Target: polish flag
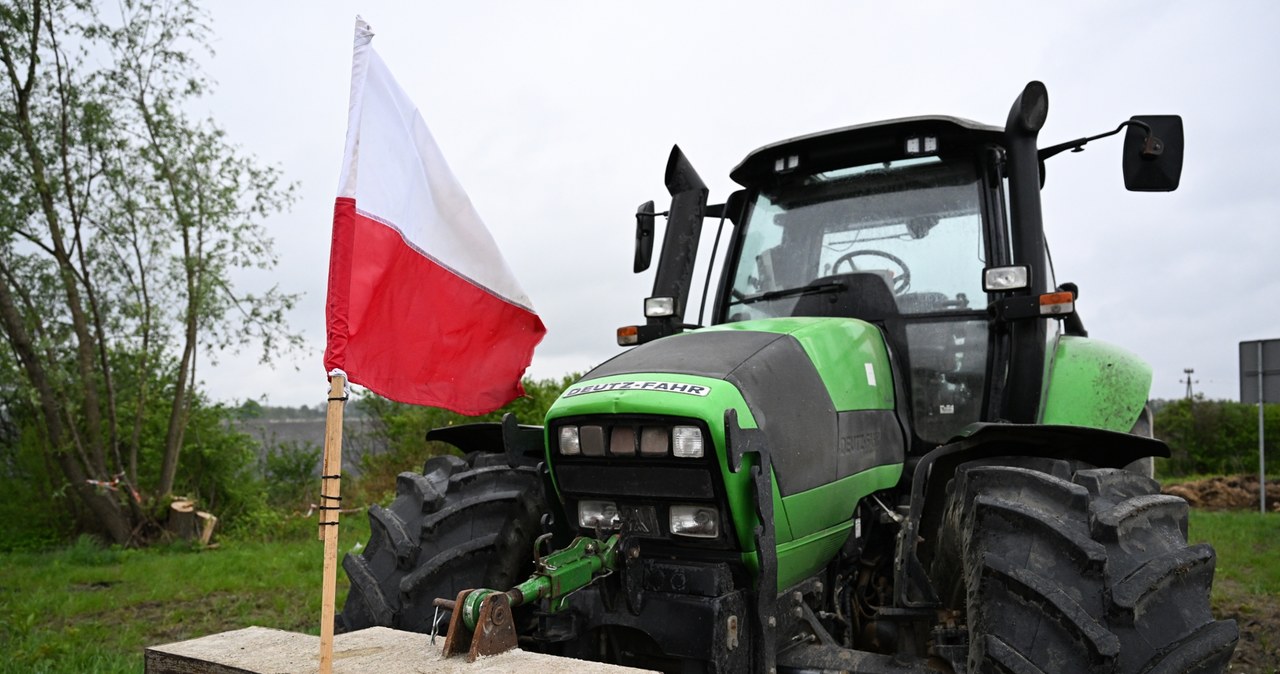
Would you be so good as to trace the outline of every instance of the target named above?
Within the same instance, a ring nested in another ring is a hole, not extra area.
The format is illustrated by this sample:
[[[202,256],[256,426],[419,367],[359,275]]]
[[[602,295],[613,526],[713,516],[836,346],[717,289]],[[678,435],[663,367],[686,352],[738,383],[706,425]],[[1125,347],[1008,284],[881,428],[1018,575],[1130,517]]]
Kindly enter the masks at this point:
[[[449,409],[469,416],[487,413],[524,394],[519,382],[545,329],[477,213],[445,161],[421,115],[371,45],[373,35],[368,24],[357,17],[348,126],[339,193],[335,207],[327,305],[327,345],[324,360],[326,370],[343,369],[349,380],[392,400]]]

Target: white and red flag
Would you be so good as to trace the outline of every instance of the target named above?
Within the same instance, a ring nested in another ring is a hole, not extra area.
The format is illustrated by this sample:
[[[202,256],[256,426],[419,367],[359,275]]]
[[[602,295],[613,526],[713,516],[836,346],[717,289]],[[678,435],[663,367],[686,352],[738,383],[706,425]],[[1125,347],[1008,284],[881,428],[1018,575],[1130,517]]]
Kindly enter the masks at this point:
[[[469,199],[448,166],[421,115],[371,45],[373,35],[366,21],[356,19],[348,130],[334,219],[327,306],[326,370],[342,369],[350,380],[390,399],[475,415],[491,412],[524,393],[519,382],[545,329]]]

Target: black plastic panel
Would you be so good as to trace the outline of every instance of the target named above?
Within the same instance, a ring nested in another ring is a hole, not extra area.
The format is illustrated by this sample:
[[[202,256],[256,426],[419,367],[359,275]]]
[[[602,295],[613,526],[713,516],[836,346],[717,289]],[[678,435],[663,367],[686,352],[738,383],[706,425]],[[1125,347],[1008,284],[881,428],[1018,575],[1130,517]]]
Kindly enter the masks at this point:
[[[745,331],[715,331],[682,334],[636,347],[605,362],[586,374],[581,381],[615,375],[641,373],[679,373],[721,379],[772,342],[790,337],[774,333]]]
[[[684,469],[660,466],[631,465],[625,466],[578,465],[561,463],[556,470],[557,481],[562,491],[576,495],[598,495],[608,497],[623,495],[629,497],[679,499],[710,499],[716,497],[711,476],[700,463],[696,468]]]
[[[863,410],[838,413],[838,445],[836,474],[840,479],[878,466],[903,463],[905,454],[903,435],[893,410]]]
[[[742,393],[760,428],[766,433],[780,493],[784,496],[804,491],[828,483],[837,468],[836,452],[837,418],[833,402],[816,369],[798,341],[788,335],[767,345],[726,376]]]
[[[780,492],[784,496],[804,491],[827,483],[840,467],[836,452],[838,427],[836,411],[826,387],[808,355],[796,339],[787,334],[747,331],[713,331],[680,335],[637,347],[608,361],[586,375],[583,381],[611,375],[647,373],[669,373],[686,374],[726,380],[739,389],[761,429],[768,435]]]

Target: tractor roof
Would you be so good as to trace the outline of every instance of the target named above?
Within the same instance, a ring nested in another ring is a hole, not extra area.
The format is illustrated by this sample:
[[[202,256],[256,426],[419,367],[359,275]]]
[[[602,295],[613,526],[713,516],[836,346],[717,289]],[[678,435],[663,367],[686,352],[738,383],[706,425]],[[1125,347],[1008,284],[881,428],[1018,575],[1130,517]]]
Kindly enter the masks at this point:
[[[1003,135],[1004,129],[950,116],[919,116],[855,125],[796,137],[766,145],[750,153],[730,174],[733,180],[744,186],[756,186],[776,180],[780,173],[790,173],[792,168],[807,173],[906,156],[906,140],[918,136],[932,136],[938,140],[938,153],[945,154],[957,147],[971,147],[979,144],[998,141]]]

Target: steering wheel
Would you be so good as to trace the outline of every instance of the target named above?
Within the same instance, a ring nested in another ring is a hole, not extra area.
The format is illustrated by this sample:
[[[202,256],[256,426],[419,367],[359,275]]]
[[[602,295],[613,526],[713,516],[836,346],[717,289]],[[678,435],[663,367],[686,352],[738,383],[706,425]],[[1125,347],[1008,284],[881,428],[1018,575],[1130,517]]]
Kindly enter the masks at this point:
[[[849,252],[842,255],[836,260],[831,269],[832,274],[840,273],[839,268],[842,264],[847,262],[851,272],[860,271],[853,262],[854,258],[860,256],[870,256],[883,258],[892,262],[900,269],[901,273],[895,274],[892,283],[892,289],[895,295],[900,295],[906,292],[910,285],[910,270],[902,259],[892,254],[883,251],[870,249],[863,249]]]

